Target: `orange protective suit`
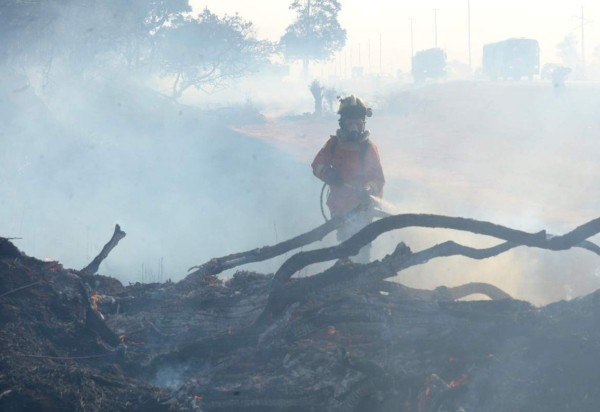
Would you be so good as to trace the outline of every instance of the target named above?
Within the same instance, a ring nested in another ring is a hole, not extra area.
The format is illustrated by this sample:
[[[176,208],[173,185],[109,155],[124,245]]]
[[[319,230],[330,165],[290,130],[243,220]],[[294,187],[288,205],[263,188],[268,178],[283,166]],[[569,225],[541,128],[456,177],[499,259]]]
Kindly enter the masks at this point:
[[[340,138],[339,131],[337,136],[331,136],[325,145],[317,154],[312,164],[313,174],[323,181],[323,171],[331,166],[338,172],[344,185],[332,186],[327,201],[332,217],[346,214],[360,205],[364,198],[357,189],[364,189],[367,185],[371,187],[371,194],[378,197],[382,196],[385,181],[377,147],[368,138],[368,132],[365,133],[364,139],[357,142],[350,142]]]

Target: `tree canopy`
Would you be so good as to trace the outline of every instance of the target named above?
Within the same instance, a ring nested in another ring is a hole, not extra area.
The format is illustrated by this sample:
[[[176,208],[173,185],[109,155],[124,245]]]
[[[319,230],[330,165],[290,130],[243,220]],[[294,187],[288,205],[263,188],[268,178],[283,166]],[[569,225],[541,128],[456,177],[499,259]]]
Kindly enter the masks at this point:
[[[342,8],[339,0],[309,0],[305,1],[296,0],[290,5],[290,9],[295,11],[297,15],[296,20],[288,26],[285,33],[280,40],[280,47],[286,59],[293,60],[303,60],[306,71],[310,60],[322,61],[330,59],[335,52],[340,50],[344,47],[346,40],[346,32],[338,22],[338,14]]]
[[[273,49],[273,45],[254,36],[252,24],[237,15],[220,17],[206,9],[196,17],[190,16],[191,8],[187,0],[52,0],[38,1],[5,0],[0,5],[0,63],[29,75],[40,72],[45,80],[57,80],[62,75],[66,75],[66,79],[95,77],[99,75],[112,80],[115,74],[124,76],[139,73],[166,78],[172,82],[172,96],[176,98],[191,86],[201,90],[214,89],[230,79],[242,76],[250,72],[260,63],[264,63]]]
[[[162,32],[158,41],[159,59],[163,76],[173,76],[172,97],[179,97],[187,88],[192,87],[206,91],[220,86],[226,81],[243,75],[254,70],[260,64],[265,62],[272,49],[271,43],[254,38],[252,23],[245,21],[237,15],[220,17],[206,9],[196,18],[180,17],[169,27]]]

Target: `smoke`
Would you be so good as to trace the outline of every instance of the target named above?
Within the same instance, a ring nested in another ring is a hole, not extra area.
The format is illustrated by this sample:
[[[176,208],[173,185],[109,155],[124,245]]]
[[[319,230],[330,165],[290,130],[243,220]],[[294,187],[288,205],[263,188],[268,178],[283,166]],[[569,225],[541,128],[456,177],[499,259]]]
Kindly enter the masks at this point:
[[[596,217],[599,204],[593,188],[600,177],[591,157],[598,151],[597,133],[600,126],[594,107],[598,105],[597,86],[590,84],[568,84],[565,96],[556,96],[548,83],[453,83],[429,86],[409,92],[410,101],[415,101],[415,108],[404,117],[374,117],[371,126],[373,136],[378,141],[388,180],[385,198],[407,213],[433,213],[474,218],[533,232],[545,229],[552,234],[562,234]],[[458,257],[436,261],[402,272],[396,279],[416,287],[431,287],[477,281],[493,283],[515,296],[539,304],[582,295],[599,288],[596,255],[577,249],[558,252],[543,251],[521,247],[494,258],[478,261]],[[381,241],[381,254],[392,252],[394,243],[401,240],[417,251],[451,239],[481,249],[501,242],[484,237],[450,231],[418,229],[400,231]]]
[[[190,267],[216,257],[271,244],[293,237],[322,223],[318,203],[321,183],[311,175],[310,161],[338,124],[333,113],[319,119],[306,115],[314,106],[307,84],[293,81],[282,74],[259,73],[211,95],[188,92],[178,104],[158,92],[170,86],[114,63],[79,76],[71,65],[86,58],[75,53],[51,63],[48,73],[4,64],[0,69],[0,236],[22,238],[15,243],[29,255],[58,259],[67,267],[82,268],[99,252],[118,222],[128,234],[100,267],[100,272],[127,281],[181,279]],[[568,83],[564,94],[557,96],[548,82],[452,82],[413,86],[382,78],[364,78],[351,80],[319,79],[324,86],[360,94],[376,111],[367,126],[379,148],[387,181],[384,200],[393,204],[398,212],[434,213],[485,220],[523,230],[561,234],[597,216],[600,199],[595,195],[599,174],[595,158],[599,148],[598,87],[593,84]],[[475,281],[492,282],[515,296],[538,304],[588,293],[599,286],[598,265],[593,255],[581,250],[550,252],[519,248],[498,257],[476,262],[460,257],[434,261],[401,273],[397,279],[412,286],[431,287]],[[376,258],[391,252],[397,242],[404,241],[416,251],[450,239],[477,247],[493,246],[496,240],[449,231],[403,230],[377,240]],[[272,273],[283,262],[285,256],[247,268]],[[310,248],[334,243],[333,235]],[[91,40],[95,34],[81,26]]]
[[[115,223],[119,223],[128,234],[101,267],[100,272],[131,282],[141,280],[143,266],[146,273],[159,271],[158,262],[163,258],[163,279],[179,280],[190,267],[215,257],[281,241],[320,223],[318,215],[305,212],[317,208],[319,184],[311,178],[309,166],[269,144],[243,136],[228,127],[239,112],[202,111],[186,105],[175,104],[140,84],[128,81],[99,81],[79,82],[74,80],[54,85],[38,94],[32,87],[17,94],[7,93],[11,100],[4,101],[0,172],[0,231],[3,236],[20,237],[17,243],[28,255],[58,259],[67,267],[82,268],[95,256],[110,237]],[[277,269],[270,263],[259,268],[265,272]]]

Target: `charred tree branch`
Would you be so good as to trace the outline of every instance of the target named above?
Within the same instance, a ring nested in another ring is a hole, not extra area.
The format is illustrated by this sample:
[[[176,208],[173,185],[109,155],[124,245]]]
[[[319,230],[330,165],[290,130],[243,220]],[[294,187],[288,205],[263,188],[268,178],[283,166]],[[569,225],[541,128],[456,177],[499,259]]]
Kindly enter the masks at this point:
[[[459,299],[476,294],[483,294],[493,300],[512,299],[511,296],[499,288],[491,284],[485,283],[474,282],[454,287],[447,287],[443,286],[437,287],[434,291],[437,300],[442,301],[444,300],[451,301]]]
[[[335,230],[343,223],[343,219],[339,218],[334,218],[322,225],[310,231],[298,236],[272,246],[267,246],[218,258],[214,258],[204,264],[192,267],[189,270],[197,269],[188,275],[185,281],[191,281],[209,275],[216,275],[228,269],[249,263],[264,261],[283,254],[295,249],[323,239],[328,234]]]
[[[473,282],[453,287],[440,286],[433,290],[412,288],[399,283],[387,281],[379,282],[372,285],[373,290],[386,292],[396,297],[403,299],[409,299],[433,301],[452,301],[476,294],[483,294],[493,300],[512,299],[511,296],[499,288],[489,283]]]
[[[94,258],[95,259],[80,271],[90,274],[94,274],[97,272],[102,261],[107,257],[114,247],[116,247],[120,240],[126,236],[125,232],[121,230],[120,226],[117,223],[112,237],[109,241],[103,248],[99,255]]]
[[[421,226],[428,227],[434,223],[461,230],[507,238],[517,242],[505,242],[489,248],[481,249],[464,246],[452,241],[445,242],[414,254],[404,243],[399,244],[394,252],[383,259],[366,265],[354,264],[335,266],[321,273],[308,278],[289,280],[293,273],[283,271],[294,258],[294,264],[311,263],[327,260],[327,256],[342,257],[349,250],[357,252],[366,243],[365,238],[372,240],[380,234],[385,225],[378,224],[389,218],[373,223],[362,230],[347,241],[335,247],[296,254],[284,263],[273,279],[272,288],[265,311],[257,318],[257,325],[268,321],[273,315],[277,315],[292,303],[302,301],[311,293],[327,287],[338,286],[344,282],[370,282],[388,278],[407,268],[425,263],[434,258],[454,256],[463,256],[479,260],[495,256],[522,245],[553,250],[564,250],[577,245],[585,240],[584,236],[592,236],[600,231],[600,219],[593,220],[564,235],[547,238],[544,231],[534,234],[518,231],[484,222],[480,222],[461,218],[450,218],[439,216],[430,219],[431,215],[393,215],[424,218],[412,220]],[[453,291],[456,296],[466,292],[466,289]],[[308,257],[303,263],[301,257]],[[407,224],[401,220],[397,224]]]
[[[356,255],[362,247],[376,239],[382,233],[393,230],[412,227],[444,228],[470,232],[495,237],[513,244],[495,246],[500,249],[509,248],[496,252],[492,250],[484,253],[493,253],[491,257],[515,246],[521,245],[552,250],[565,250],[587,241],[581,246],[597,254],[600,250],[592,243],[585,239],[600,232],[600,218],[591,221],[562,236],[548,236],[545,231],[530,233],[483,221],[454,217],[435,215],[409,214],[404,214],[387,217],[374,222],[364,228],[345,242],[333,247],[298,253],[286,261],[275,274],[275,280],[281,282],[288,280],[298,271],[311,264]],[[461,254],[478,259],[482,251],[462,246]]]

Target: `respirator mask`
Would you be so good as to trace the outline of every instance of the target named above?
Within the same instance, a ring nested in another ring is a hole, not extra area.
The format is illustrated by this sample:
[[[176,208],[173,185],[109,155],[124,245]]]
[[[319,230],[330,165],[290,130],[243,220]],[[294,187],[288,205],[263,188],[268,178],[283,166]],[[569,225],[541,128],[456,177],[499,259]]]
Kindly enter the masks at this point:
[[[353,142],[361,140],[364,132],[365,125],[364,121],[360,118],[349,118],[344,121],[343,128],[348,140]]]

